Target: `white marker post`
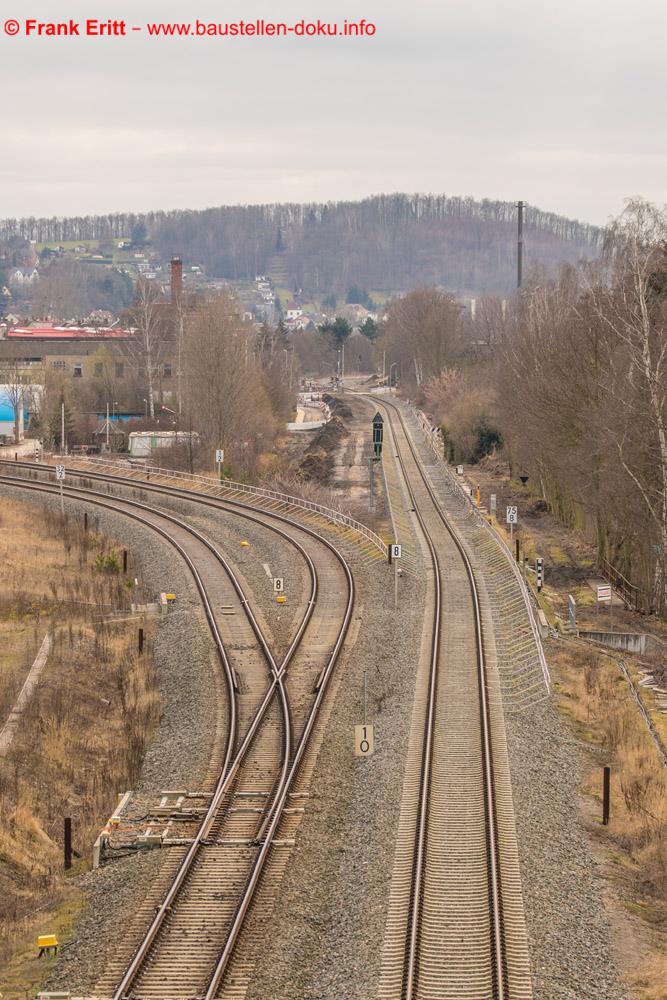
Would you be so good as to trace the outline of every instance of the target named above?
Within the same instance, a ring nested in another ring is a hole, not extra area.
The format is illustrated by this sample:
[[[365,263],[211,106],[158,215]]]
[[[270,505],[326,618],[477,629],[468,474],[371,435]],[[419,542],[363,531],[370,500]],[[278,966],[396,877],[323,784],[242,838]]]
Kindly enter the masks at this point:
[[[221,478],[221,471],[222,465],[224,461],[224,449],[216,449],[216,460],[218,480],[222,479]]]
[[[358,757],[367,757],[374,753],[374,728],[373,724],[367,722],[367,672],[364,670],[363,693],[363,725],[355,725],[354,738],[354,755]]]
[[[61,514],[64,520],[64,505],[63,486],[63,482],[65,478],[65,466],[61,464],[57,464],[55,467],[56,474],[56,478],[60,485]]]
[[[394,567],[394,601],[395,611],[398,607],[398,561],[402,555],[402,548],[401,544],[395,543],[391,545],[391,556]]]
[[[517,506],[506,506],[506,522],[510,527],[510,546],[511,548],[513,537],[513,526],[518,523],[518,510]]]
[[[600,604],[608,603],[610,608],[610,632],[613,631],[612,612],[612,589],[611,585],[597,585],[597,591],[596,595],[597,597],[598,615]]]

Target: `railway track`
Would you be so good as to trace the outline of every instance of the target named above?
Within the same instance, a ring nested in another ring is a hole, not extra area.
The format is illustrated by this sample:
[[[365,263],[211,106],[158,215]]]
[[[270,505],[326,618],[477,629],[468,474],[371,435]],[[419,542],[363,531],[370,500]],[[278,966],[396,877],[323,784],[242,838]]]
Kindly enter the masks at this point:
[[[428,562],[431,631],[428,667],[419,678],[392,889],[378,995],[381,1000],[528,1000],[532,995],[501,701],[494,665],[492,629],[482,587],[478,583],[467,551],[438,500],[397,405],[381,400],[390,440],[410,499],[418,523]]]
[[[67,486],[65,495],[125,514],[154,529],[174,545],[186,561],[199,589],[227,682],[229,723],[224,753],[215,753],[218,770],[207,811],[188,849],[174,847],[178,860],[170,865],[174,877],[129,962],[121,954],[98,985],[97,994],[120,1000],[124,997],[243,997],[253,963],[234,952],[243,933],[253,941],[244,923],[260,886],[269,899],[276,896],[276,883],[280,880],[303,808],[292,803],[308,796],[299,772],[308,772],[308,750],[322,703],[349,626],[354,600],[354,585],[349,566],[336,548],[314,531],[276,513],[256,513],[245,503],[207,500],[188,493],[187,498],[263,524],[297,548],[308,566],[311,588],[302,620],[280,665],[276,663],[237,578],[219,551],[198,531],[178,517],[127,497],[110,498],[89,488]],[[229,590],[210,598],[212,562],[223,567],[227,588],[232,588],[243,615],[236,616],[232,627],[226,614],[218,624],[216,611],[229,607]],[[0,482],[53,494],[54,484],[1,476]],[[235,649],[243,650],[237,663],[230,662],[221,634],[226,630]],[[21,462],[22,472],[38,476],[45,469]],[[315,562],[297,536],[308,539],[317,554]],[[202,559],[209,564],[204,575],[198,566]],[[154,492],[172,494],[169,489],[155,487]]]

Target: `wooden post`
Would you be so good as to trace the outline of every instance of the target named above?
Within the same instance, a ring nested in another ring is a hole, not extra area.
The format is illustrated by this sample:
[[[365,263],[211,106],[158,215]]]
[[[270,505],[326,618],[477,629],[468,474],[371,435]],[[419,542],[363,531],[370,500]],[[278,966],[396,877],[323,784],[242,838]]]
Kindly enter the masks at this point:
[[[520,542],[519,538],[517,538],[515,543],[516,557],[516,563],[520,562]]]
[[[71,817],[64,817],[64,869],[67,870],[71,869],[72,865],[72,824]]]
[[[128,559],[128,555],[127,550],[123,550],[123,573],[125,574],[127,573]]]
[[[138,651],[140,655],[143,653],[144,645],[144,629],[139,627],[138,634]]]
[[[88,511],[84,512],[84,532],[88,531]]]
[[[609,825],[610,811],[610,766],[604,766],[603,771],[603,813],[602,822],[604,826]]]

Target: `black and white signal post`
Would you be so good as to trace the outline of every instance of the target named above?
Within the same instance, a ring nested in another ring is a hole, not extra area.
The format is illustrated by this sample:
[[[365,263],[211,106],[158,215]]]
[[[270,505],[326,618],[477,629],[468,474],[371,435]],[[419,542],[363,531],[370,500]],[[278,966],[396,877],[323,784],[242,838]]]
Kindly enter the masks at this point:
[[[392,543],[389,547],[389,562],[394,564],[394,600],[395,610],[398,606],[398,578],[399,572],[398,567],[398,563],[402,555],[402,546],[398,543]]]
[[[60,488],[61,514],[64,519],[64,507],[63,486],[63,482],[65,479],[65,464],[56,464],[55,468],[56,478],[59,483]]]

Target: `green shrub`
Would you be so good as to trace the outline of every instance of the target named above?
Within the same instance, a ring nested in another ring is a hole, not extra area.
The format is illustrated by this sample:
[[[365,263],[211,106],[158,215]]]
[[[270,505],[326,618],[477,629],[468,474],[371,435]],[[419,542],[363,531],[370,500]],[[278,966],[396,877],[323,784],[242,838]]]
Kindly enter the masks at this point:
[[[94,563],[94,568],[99,571],[111,574],[116,574],[120,572],[120,563],[117,554],[114,552],[110,552],[106,553],[99,553],[96,557]]]

